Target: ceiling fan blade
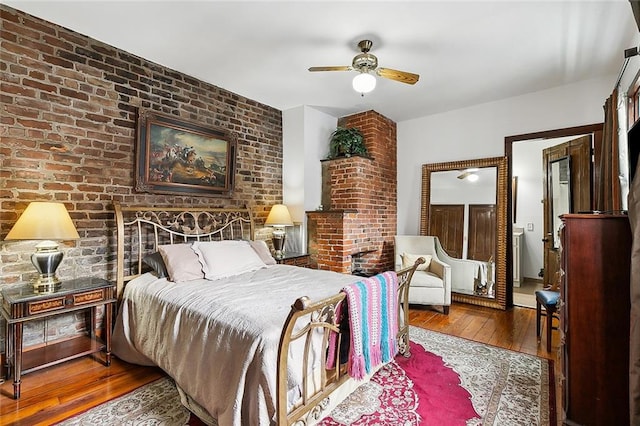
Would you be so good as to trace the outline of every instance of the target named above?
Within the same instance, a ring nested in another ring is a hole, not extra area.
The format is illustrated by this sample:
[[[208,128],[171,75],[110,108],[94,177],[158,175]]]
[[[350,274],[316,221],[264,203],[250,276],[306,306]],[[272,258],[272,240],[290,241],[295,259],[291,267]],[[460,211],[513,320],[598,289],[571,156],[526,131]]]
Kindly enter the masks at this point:
[[[352,66],[321,66],[317,67],[311,67],[307,70],[312,72],[319,71],[348,71],[352,70]]]
[[[376,73],[381,77],[386,78],[408,84],[415,84],[419,79],[419,75],[407,72],[386,68],[377,68]]]

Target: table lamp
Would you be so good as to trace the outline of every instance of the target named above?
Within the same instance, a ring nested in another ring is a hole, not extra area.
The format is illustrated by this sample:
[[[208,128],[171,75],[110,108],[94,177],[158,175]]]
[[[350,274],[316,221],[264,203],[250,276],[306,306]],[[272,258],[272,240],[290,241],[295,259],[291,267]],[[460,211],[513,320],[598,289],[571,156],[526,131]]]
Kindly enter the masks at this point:
[[[36,245],[36,252],[32,254],[31,260],[40,275],[34,283],[34,289],[38,292],[51,292],[60,286],[60,281],[56,276],[56,271],[63,258],[63,253],[58,250],[58,241],[80,239],[77,231],[64,205],[57,202],[31,202],[5,238],[5,240],[43,240]]]
[[[265,225],[273,227],[272,241],[275,252],[275,257],[281,259],[283,256],[285,237],[285,233],[284,226],[294,226],[289,212],[286,206],[282,204],[277,204],[272,207],[268,216],[265,222]]]

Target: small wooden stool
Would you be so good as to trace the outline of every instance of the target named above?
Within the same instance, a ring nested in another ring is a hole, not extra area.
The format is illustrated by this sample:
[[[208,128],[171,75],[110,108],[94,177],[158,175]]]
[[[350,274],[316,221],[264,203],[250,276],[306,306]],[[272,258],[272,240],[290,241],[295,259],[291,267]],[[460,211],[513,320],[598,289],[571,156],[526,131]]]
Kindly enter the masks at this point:
[[[537,336],[540,340],[541,334],[541,325],[542,307],[544,307],[546,316],[546,336],[547,340],[546,344],[547,352],[551,352],[551,345],[552,329],[558,329],[558,327],[553,327],[553,317],[558,315],[556,315],[560,293],[556,291],[546,290],[535,291],[536,303],[536,326]]]

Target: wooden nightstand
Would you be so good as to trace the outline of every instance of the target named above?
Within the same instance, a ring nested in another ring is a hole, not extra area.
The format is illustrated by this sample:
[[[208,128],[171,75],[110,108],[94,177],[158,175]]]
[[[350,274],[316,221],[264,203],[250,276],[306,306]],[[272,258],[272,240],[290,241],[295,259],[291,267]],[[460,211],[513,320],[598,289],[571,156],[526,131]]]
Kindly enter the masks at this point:
[[[116,289],[115,284],[101,278],[87,277],[62,282],[60,288],[50,293],[36,293],[31,283],[8,285],[1,289],[3,299],[2,314],[7,321],[6,336],[6,357],[7,379],[11,376],[12,367],[14,379],[14,399],[20,399],[21,375],[60,363],[65,361],[105,350],[105,364],[109,367],[111,360],[112,309],[116,301]],[[55,315],[76,311],[89,308],[91,314],[89,335],[46,345],[40,348],[30,350],[23,354],[23,324],[28,321],[48,318]],[[98,339],[95,334],[95,326],[96,306],[105,305],[105,316],[106,324],[103,339]]]
[[[290,252],[285,252],[282,258],[276,258],[277,264],[283,264],[297,266],[305,267],[309,267],[310,258],[308,253]]]

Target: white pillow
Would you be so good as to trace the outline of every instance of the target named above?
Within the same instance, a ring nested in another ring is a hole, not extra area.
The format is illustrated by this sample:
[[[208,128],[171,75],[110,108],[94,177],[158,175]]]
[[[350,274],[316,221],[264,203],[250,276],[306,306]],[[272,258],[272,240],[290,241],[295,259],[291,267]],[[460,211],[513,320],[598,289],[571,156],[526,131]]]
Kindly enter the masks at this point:
[[[158,246],[158,252],[160,253],[165,264],[169,280],[177,283],[191,280],[200,279],[204,276],[201,265],[197,256],[193,251],[190,243],[177,244],[163,245]]]
[[[426,262],[418,266],[416,270],[419,271],[423,271],[428,270],[431,262],[432,256],[428,255],[412,254],[404,253],[401,255],[402,259],[402,269],[413,266],[418,258],[423,257]]]
[[[192,248],[198,257],[203,269],[205,279],[213,280],[231,276],[259,269],[267,266],[266,265],[247,241],[235,240],[230,241],[196,242],[192,243]]]
[[[250,240],[249,243],[256,252],[263,262],[267,265],[276,265],[277,261],[273,257],[266,242],[263,240]]]

